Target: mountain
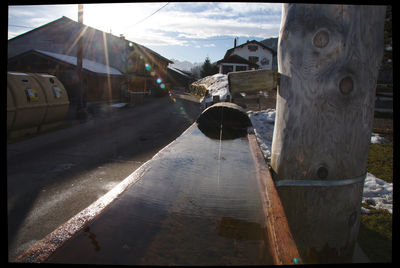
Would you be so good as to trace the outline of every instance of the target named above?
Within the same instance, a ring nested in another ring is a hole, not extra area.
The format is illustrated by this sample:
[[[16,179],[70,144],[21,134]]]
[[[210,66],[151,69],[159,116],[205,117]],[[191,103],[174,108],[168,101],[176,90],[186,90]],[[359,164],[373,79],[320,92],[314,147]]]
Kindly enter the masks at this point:
[[[181,61],[174,59],[169,59],[175,63],[169,65],[180,70],[191,72],[189,71],[194,67],[202,65],[202,63],[192,63],[188,61]]]
[[[277,70],[277,51],[278,41],[278,37],[274,37],[266,39],[265,39],[259,42],[265,45],[275,51],[276,54],[274,55],[272,63],[272,68],[273,70]]]
[[[261,43],[272,49],[276,52],[277,52],[277,49],[278,37],[272,37],[274,38],[270,38],[260,41],[260,43]]]

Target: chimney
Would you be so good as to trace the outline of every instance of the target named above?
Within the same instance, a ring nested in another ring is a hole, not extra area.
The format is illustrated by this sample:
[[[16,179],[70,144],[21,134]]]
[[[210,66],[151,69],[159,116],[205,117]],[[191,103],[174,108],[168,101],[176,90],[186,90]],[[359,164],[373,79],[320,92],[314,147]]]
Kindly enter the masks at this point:
[[[237,38],[235,38],[234,41],[234,48],[236,48],[237,44]]]
[[[83,4],[78,4],[78,22],[83,24]]]

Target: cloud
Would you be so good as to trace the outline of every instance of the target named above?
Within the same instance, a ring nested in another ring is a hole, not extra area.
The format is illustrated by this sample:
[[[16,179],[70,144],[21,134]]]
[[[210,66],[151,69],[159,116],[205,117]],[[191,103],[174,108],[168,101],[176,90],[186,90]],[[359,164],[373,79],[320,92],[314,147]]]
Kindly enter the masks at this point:
[[[26,32],[26,30],[22,30],[14,29],[13,30],[9,30],[8,33],[8,39],[14,38],[15,37],[25,32]]]
[[[24,25],[22,26],[30,26],[37,27],[59,18],[63,16],[67,16],[77,18],[77,5],[33,5],[31,6],[9,6],[9,21],[23,21]]]
[[[35,16],[36,13],[35,12],[31,10],[27,10],[27,8],[23,6],[17,6],[13,7],[9,7],[9,18],[20,17],[30,17]]]
[[[127,37],[144,45],[174,45],[185,46],[189,44],[185,40],[230,37],[236,36],[266,38],[278,35],[279,31],[281,15],[281,4],[260,3],[192,2],[173,2],[152,16],[147,17],[166,4],[164,3],[106,4],[97,5],[93,4],[85,5],[84,10],[85,17],[84,22],[91,26],[107,32],[111,29],[114,35],[123,34]]]
[[[122,34],[128,39],[146,45],[167,46],[165,45],[189,46],[192,41],[202,39],[215,39],[241,37],[256,37],[261,39],[279,35],[281,15],[281,4],[274,3],[206,2],[172,2],[157,12],[155,12],[166,4],[162,2],[158,3],[124,3],[102,4],[84,4],[84,24],[106,32],[111,32],[117,36]],[[77,5],[55,5],[9,6],[9,24],[37,27],[64,16],[77,20]],[[17,23],[19,19],[24,19],[25,23]]]
[[[187,40],[183,40],[172,37],[167,35],[166,33],[153,31],[149,31],[145,33],[141,32],[140,32],[136,34],[129,34],[125,36],[129,40],[139,43],[143,45],[152,46],[189,46],[189,41]]]

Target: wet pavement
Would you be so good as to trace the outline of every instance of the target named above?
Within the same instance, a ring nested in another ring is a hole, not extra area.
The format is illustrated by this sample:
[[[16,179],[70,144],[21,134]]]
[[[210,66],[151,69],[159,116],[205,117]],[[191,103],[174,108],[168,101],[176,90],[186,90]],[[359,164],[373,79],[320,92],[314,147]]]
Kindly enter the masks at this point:
[[[160,150],[176,138],[194,122],[200,112],[198,103],[176,98],[175,101],[168,97],[151,99],[148,103],[133,108],[111,109],[99,113],[94,117],[67,128],[47,133],[22,141],[7,145],[7,185],[8,255],[9,261],[13,260],[59,226],[87,207],[114,187],[128,176]]]

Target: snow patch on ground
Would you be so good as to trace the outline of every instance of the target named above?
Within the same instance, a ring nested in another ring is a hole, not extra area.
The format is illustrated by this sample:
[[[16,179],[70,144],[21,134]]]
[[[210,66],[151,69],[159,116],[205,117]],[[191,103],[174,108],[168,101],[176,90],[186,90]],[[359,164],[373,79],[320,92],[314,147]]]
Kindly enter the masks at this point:
[[[393,193],[393,183],[388,183],[374,176],[373,174],[367,173],[364,185],[362,202],[367,204],[377,209],[385,209],[392,213]],[[273,109],[266,109],[268,110],[256,111],[249,111],[247,112],[253,125],[255,134],[261,149],[266,159],[270,159],[271,155],[272,141],[276,111]],[[372,133],[371,138],[371,143],[376,143],[387,142],[388,140],[375,133]],[[369,213],[369,209],[362,208],[362,213]]]
[[[271,156],[272,141],[274,128],[275,116],[275,109],[270,109],[257,112],[252,111],[248,111],[248,114],[254,128],[255,135],[265,158],[269,159]]]
[[[127,103],[115,103],[117,104],[112,104],[111,107],[117,108],[121,108],[126,106],[127,105],[129,104]]]
[[[373,133],[372,134],[371,139],[371,143],[378,143],[387,142],[390,141],[386,138],[379,136],[379,134]]]
[[[363,202],[377,209],[385,209],[392,213],[393,195],[393,183],[388,183],[376,177],[372,173],[367,173],[367,175],[364,184],[363,198]]]

